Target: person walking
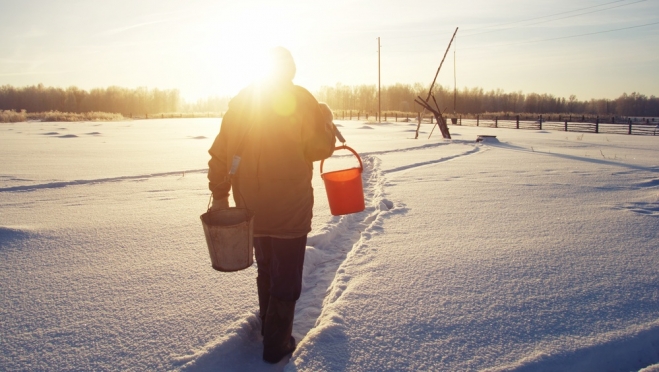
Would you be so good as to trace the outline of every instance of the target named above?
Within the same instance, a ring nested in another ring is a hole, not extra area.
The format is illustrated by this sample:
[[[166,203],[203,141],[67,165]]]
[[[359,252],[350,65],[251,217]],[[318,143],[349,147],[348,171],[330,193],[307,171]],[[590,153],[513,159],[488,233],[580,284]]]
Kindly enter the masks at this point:
[[[208,174],[209,188],[214,196],[211,210],[229,208],[229,191],[233,189],[233,198],[237,207],[249,209],[254,212],[254,245],[257,264],[257,287],[263,344],[263,360],[275,364],[294,351],[296,344],[291,334],[296,303],[301,293],[303,267],[307,236],[311,229],[312,211],[314,200],[312,184],[312,163],[330,157],[333,152],[335,140],[332,124],[325,119],[317,101],[305,88],[293,84],[296,68],[291,53],[282,46],[269,51],[270,68],[268,76],[249,85],[230,101],[228,110],[223,118],[220,131],[209,151],[210,157]],[[229,175],[236,155],[240,158],[239,165],[233,176]]]

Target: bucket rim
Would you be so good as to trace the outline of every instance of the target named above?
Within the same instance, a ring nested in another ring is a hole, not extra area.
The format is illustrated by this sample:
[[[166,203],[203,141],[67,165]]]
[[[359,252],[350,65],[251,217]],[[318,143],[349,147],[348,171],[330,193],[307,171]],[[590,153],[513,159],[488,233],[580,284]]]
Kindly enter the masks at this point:
[[[322,173],[321,174],[321,178],[324,178],[324,176],[349,171],[353,171],[357,170],[360,174],[363,173],[363,169],[362,168],[352,167],[353,168],[348,168],[340,170],[333,171]]]
[[[235,272],[247,269],[253,266],[254,263],[253,262],[248,265],[244,267],[236,269],[231,270],[225,269],[223,269],[218,266],[211,264],[211,267],[215,270],[220,272],[229,273]]]
[[[246,212],[246,219],[245,221],[230,225],[223,225],[226,227],[238,226],[242,224],[247,223],[255,217],[255,213],[249,209],[245,208],[233,207],[222,209],[214,211],[208,210],[204,213],[200,215],[200,219],[204,225],[209,225],[205,219],[212,214],[217,213],[224,212],[230,210],[241,210]]]

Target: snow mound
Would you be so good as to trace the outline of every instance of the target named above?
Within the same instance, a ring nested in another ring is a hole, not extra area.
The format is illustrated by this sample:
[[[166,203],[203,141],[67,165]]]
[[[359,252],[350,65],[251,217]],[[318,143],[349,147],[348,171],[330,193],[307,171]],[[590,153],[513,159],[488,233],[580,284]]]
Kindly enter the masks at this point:
[[[637,370],[650,366],[652,371],[659,362],[659,321],[647,325],[633,326],[628,331],[616,332],[602,335],[595,339],[582,340],[578,339],[573,340],[574,348],[566,350],[551,350],[551,346],[545,350],[539,350],[534,354],[510,365],[487,369],[488,372],[509,371],[525,372],[540,371],[576,371]]]
[[[29,229],[20,227],[14,227],[0,226],[0,246],[11,241],[27,239],[33,236],[33,232]]]
[[[500,141],[493,135],[478,135],[476,141],[476,142],[493,143],[499,143]]]

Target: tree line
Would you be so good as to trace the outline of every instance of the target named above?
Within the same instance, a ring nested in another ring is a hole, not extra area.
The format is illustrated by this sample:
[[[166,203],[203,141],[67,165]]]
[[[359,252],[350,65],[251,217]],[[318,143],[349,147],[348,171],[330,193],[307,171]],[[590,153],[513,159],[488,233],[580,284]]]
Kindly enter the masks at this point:
[[[548,94],[513,92],[507,93],[500,89],[487,91],[481,88],[465,88],[455,91],[437,84],[432,91],[441,112],[471,115],[503,112],[510,113],[543,114],[561,113],[594,115],[645,116],[659,117],[659,98],[653,95],[649,97],[639,93],[623,94],[615,99],[602,99],[578,100],[574,94],[567,99]],[[335,110],[355,110],[365,112],[377,112],[380,104],[382,111],[416,112],[421,110],[420,106],[413,101],[419,96],[425,99],[428,94],[428,88],[422,84],[397,84],[381,87],[379,101],[377,85],[368,85],[350,86],[339,84],[333,87],[323,86],[316,95],[319,100],[325,102]]]
[[[5,110],[19,111],[24,110],[29,113],[55,111],[73,113],[83,113],[96,112],[117,113],[127,117],[135,115],[139,116],[183,112],[187,113],[202,112],[220,113],[226,111],[230,97],[213,96],[190,103],[183,101],[180,96],[180,92],[176,89],[167,90],[140,88],[130,89],[114,86],[106,88],[98,88],[88,91],[80,89],[74,86],[64,89],[55,87],[46,87],[40,85],[18,88],[7,85],[0,87],[0,111]]]
[[[178,89],[166,90],[141,88],[131,89],[113,86],[106,88],[98,88],[88,91],[73,87],[66,88],[48,87],[40,85],[18,88],[7,85],[0,87],[0,110],[24,110],[29,113],[55,111],[77,113],[97,112],[118,113],[126,116],[152,114],[178,111],[180,104],[180,95]]]
[[[77,113],[96,112],[119,113],[126,116],[182,112],[206,112],[219,113],[226,111],[230,97],[215,96],[189,103],[182,101],[179,91],[175,89],[166,90],[141,88],[130,89],[118,87],[98,88],[87,91],[72,86],[66,89],[39,85],[19,88],[7,85],[0,87],[0,110],[39,112],[55,111]],[[653,117],[659,116],[659,98],[638,93],[624,94],[615,99],[601,99],[579,100],[573,95],[567,98],[546,94],[514,92],[507,93],[500,89],[487,91],[481,88],[464,88],[454,93],[452,89],[438,85],[432,90],[440,109],[448,114],[454,113],[468,115],[503,112],[507,113],[546,114],[556,113]],[[413,101],[419,96],[426,98],[429,88],[420,83],[412,84],[397,84],[381,87],[379,104],[377,85],[363,85],[351,86],[338,84],[333,87],[323,86],[315,94],[318,100],[325,102],[335,110],[349,110],[376,113],[380,104],[382,111],[415,112],[421,111],[421,107]]]

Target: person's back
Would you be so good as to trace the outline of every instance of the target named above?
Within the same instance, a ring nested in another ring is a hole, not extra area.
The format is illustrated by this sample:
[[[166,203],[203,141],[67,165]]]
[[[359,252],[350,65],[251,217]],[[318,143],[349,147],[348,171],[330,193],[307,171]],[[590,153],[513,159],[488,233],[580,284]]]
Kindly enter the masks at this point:
[[[255,234],[282,237],[297,237],[311,232],[311,217],[313,202],[313,191],[311,187],[312,162],[328,157],[333,149],[333,140],[314,97],[306,90],[289,82],[251,84],[231,101],[229,109],[222,122],[222,131],[210,151],[214,158],[232,159],[242,144],[241,163],[233,179],[234,199],[238,206],[249,208],[255,212]],[[211,187],[222,182],[228,171],[229,162],[225,160],[220,164],[211,160],[210,167],[222,168],[209,173]],[[220,186],[214,193],[216,199],[225,196],[227,191]]]
[[[258,271],[257,284],[264,350],[262,359],[275,364],[295,349],[295,341],[291,335],[295,304],[301,293],[302,273],[307,235],[310,231],[313,207],[312,162],[330,157],[334,147],[333,125],[325,119],[316,100],[306,89],[292,84],[296,66],[289,52],[282,48],[275,48],[271,54],[275,63],[270,79],[258,82],[247,87],[233,99],[223,120],[220,132],[210,150],[209,173],[209,186],[214,196],[213,209],[228,208],[228,192],[232,188],[236,206],[250,209],[255,213],[254,228],[254,244]],[[235,155],[241,158],[235,175],[228,177]]]

